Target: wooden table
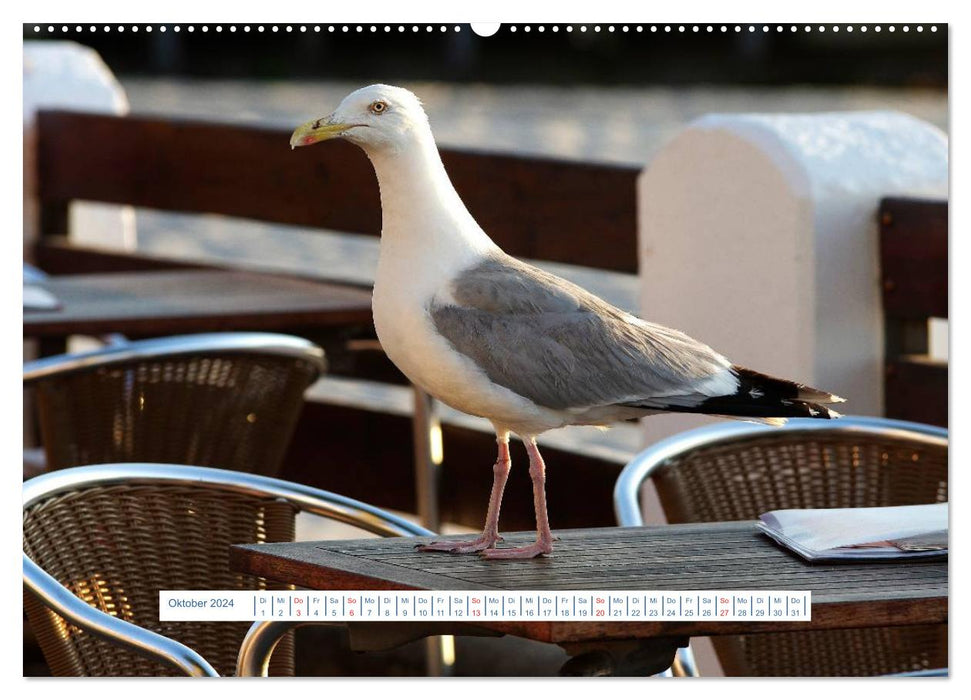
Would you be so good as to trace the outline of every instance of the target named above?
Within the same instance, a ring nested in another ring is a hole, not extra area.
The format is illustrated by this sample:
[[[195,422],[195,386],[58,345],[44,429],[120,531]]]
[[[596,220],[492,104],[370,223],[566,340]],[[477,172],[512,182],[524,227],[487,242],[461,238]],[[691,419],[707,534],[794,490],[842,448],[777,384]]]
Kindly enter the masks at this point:
[[[24,337],[63,337],[69,335],[98,335],[118,333],[134,337],[231,330],[277,330],[303,328],[328,328],[352,325],[372,326],[370,290],[353,287],[251,272],[202,270],[176,270],[53,276],[44,284],[62,303],[61,309],[40,311],[24,310],[23,329]]]
[[[446,629],[449,623],[424,623],[414,636],[454,633],[510,634],[560,645],[573,656],[565,673],[589,671],[589,664],[605,665],[612,671],[655,673],[669,667],[676,651],[692,636],[945,623],[948,609],[947,562],[942,560],[901,563],[870,563],[809,564],[771,542],[750,521],[635,528],[606,528],[559,531],[554,556],[524,561],[483,560],[477,557],[415,552],[414,545],[423,538],[334,541],[233,546],[230,557],[232,569],[315,590],[812,590],[812,621],[747,622],[714,620],[613,622],[488,621]],[[506,534],[504,547],[530,542],[535,533]],[[370,635],[403,623],[367,623],[375,626]],[[374,648],[375,642],[363,635],[359,647]]]

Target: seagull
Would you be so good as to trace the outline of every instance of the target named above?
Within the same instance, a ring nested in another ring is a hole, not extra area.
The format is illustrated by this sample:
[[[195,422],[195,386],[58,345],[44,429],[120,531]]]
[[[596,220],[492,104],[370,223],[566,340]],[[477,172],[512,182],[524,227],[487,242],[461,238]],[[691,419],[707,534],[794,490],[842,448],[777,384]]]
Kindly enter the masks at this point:
[[[329,116],[304,123],[292,133],[292,149],[339,137],[362,148],[372,163],[379,184],[382,213],[380,253],[372,301],[376,334],[389,359],[417,386],[456,410],[491,420],[499,448],[483,534],[469,541],[439,541],[418,547],[429,552],[472,553],[491,559],[526,559],[552,553],[554,538],[549,527],[545,489],[545,466],[535,439],[547,431],[570,425],[601,426],[663,412],[700,413],[779,424],[787,417],[836,418],[840,415],[821,404],[844,401],[834,394],[737,366],[706,345],[681,332],[646,321],[613,306],[583,288],[505,254],[475,221],[449,180],[420,100],[405,88],[377,84],[350,93]],[[510,466],[509,434],[520,436],[528,453],[537,528],[537,541],[524,547],[500,548],[499,511]]]

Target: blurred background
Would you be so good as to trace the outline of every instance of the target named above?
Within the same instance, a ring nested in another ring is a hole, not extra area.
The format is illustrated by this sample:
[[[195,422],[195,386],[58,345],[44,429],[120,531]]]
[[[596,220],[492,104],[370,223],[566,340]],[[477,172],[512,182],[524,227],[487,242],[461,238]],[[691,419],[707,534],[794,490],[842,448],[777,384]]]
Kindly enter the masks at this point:
[[[502,26],[495,35],[483,38],[464,26],[348,25],[237,27],[213,25],[138,32],[81,25],[66,28],[26,25],[24,39],[77,41],[96,50],[126,88],[133,112],[155,112],[287,125],[310,114],[328,110],[350,89],[374,82],[398,83],[419,91],[441,143],[516,150],[609,161],[642,163],[687,120],[711,111],[819,111],[895,107],[946,128],[947,31],[904,31],[901,26],[816,28],[772,26],[766,33],[761,25],[700,28],[638,25],[570,26]]]

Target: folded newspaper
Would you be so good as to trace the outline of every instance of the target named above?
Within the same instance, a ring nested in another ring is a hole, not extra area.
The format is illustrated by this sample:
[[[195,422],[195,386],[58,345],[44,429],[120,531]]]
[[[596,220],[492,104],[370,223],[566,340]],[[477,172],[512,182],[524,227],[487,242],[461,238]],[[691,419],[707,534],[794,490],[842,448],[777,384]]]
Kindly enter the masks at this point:
[[[774,540],[810,561],[825,560],[895,559],[948,555],[948,503],[895,507],[779,510],[761,514],[758,524],[759,528]]]

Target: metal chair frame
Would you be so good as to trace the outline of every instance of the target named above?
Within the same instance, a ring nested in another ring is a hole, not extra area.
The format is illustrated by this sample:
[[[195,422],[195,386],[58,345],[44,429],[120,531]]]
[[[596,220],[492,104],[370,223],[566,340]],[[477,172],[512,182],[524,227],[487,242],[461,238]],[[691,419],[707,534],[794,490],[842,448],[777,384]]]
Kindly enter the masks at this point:
[[[723,422],[683,432],[661,441],[639,453],[624,468],[616,481],[613,495],[615,515],[620,526],[627,527],[644,526],[644,520],[639,498],[641,488],[646,480],[660,473],[672,459],[690,451],[714,445],[727,445],[733,442],[743,442],[754,436],[779,432],[811,434],[815,432],[848,433],[877,437],[897,437],[937,445],[947,445],[948,431],[944,428],[900,420],[859,416],[845,416],[836,421],[821,421],[809,419],[791,419],[784,427],[742,422]],[[679,651],[676,661],[682,666],[677,675],[698,676],[697,667],[689,646]]]
[[[60,470],[39,476],[23,484],[23,509],[67,491],[127,484],[165,484],[218,489],[244,495],[285,500],[300,511],[342,522],[381,536],[429,536],[433,533],[400,517],[359,501],[318,489],[266,476],[210,468],[179,465],[133,463],[84,466]],[[55,612],[87,632],[175,668],[190,676],[216,676],[216,671],[202,656],[179,642],[114,617],[85,603],[23,553],[23,586]],[[283,629],[262,652],[266,655],[255,662],[264,669]]]
[[[306,378],[308,387],[327,370],[324,351],[315,344],[295,336],[272,333],[226,332],[185,335],[130,341],[119,335],[101,337],[106,346],[90,351],[52,356],[27,362],[23,366],[23,385],[25,390],[40,386],[44,382],[68,382],[80,378],[85,381],[99,372],[119,368],[135,367],[143,363],[161,364],[168,361],[177,362],[190,358],[244,358],[248,361],[260,362],[266,359],[286,371],[291,358],[300,365],[300,378]],[[185,455],[170,453],[156,457],[138,452],[131,454],[120,454],[98,449],[92,462],[125,462],[146,460],[165,462],[196,462]],[[64,463],[62,454],[55,466],[78,466],[85,461]],[[236,469],[236,464],[230,462],[206,465]],[[291,392],[301,385],[294,384]]]
[[[948,431],[943,428],[899,420],[858,416],[845,416],[835,421],[823,421],[808,419],[792,419],[783,427],[741,422],[724,422],[684,432],[661,441],[635,456],[622,471],[614,486],[614,509],[618,523],[625,527],[643,526],[644,522],[639,502],[639,491],[644,482],[659,472],[672,458],[691,450],[699,449],[715,444],[729,444],[734,441],[743,441],[755,435],[784,431],[788,433],[843,432],[880,437],[898,437],[938,445],[947,445]]]
[[[105,367],[145,359],[207,353],[235,353],[292,356],[314,364],[318,369],[318,376],[325,371],[326,365],[323,350],[309,341],[294,336],[271,333],[232,332],[228,333],[207,333],[166,337],[120,343],[83,353],[52,356],[25,363],[23,369],[23,381],[25,385],[42,379],[74,372]]]

